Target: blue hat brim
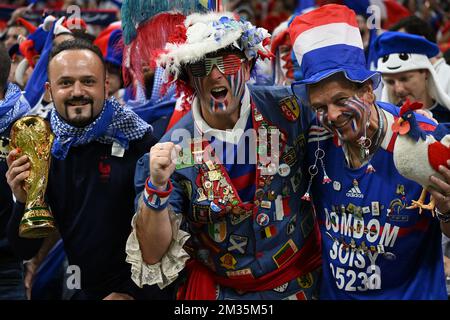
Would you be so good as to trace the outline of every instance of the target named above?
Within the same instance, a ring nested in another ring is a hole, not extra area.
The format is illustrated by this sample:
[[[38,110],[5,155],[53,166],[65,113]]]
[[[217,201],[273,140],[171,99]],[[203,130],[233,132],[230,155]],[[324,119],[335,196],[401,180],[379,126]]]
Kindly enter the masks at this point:
[[[346,69],[340,68],[336,68],[338,69],[325,70],[317,73],[310,77],[309,78],[294,82],[291,84],[291,88],[294,94],[304,103],[308,102],[307,89],[307,85],[315,84],[337,73],[343,73],[347,79],[353,82],[363,83],[366,81],[371,79],[373,83],[373,89],[377,88],[381,81],[381,75],[379,72],[360,69],[355,70],[347,68]]]

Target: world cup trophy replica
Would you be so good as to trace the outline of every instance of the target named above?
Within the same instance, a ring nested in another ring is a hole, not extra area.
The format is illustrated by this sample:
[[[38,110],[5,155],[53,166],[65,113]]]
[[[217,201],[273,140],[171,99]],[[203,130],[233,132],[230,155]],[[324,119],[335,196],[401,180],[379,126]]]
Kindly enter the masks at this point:
[[[27,195],[24,214],[20,223],[19,230],[19,236],[26,238],[46,238],[55,228],[54,218],[48,206],[45,202],[45,196],[48,179],[48,174],[50,166],[51,152],[54,136],[47,121],[40,117],[36,116],[26,116],[16,121],[11,130],[11,147],[21,149],[21,155],[26,155],[30,162],[30,174],[25,180],[25,188]]]

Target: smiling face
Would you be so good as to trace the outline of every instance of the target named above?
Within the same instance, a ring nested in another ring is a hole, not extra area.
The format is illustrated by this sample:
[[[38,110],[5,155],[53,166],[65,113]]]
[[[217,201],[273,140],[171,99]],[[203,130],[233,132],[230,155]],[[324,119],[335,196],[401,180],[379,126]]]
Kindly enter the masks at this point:
[[[104,65],[98,56],[89,50],[69,50],[63,51],[56,55],[50,62],[48,70],[49,81],[45,87],[50,91],[56,110],[60,116],[70,124],[77,127],[83,127],[94,121],[103,108],[105,97],[108,88],[105,78],[105,74]]]
[[[239,108],[241,99],[244,92],[245,84],[250,79],[250,63],[238,53],[232,52],[221,52],[213,55],[209,55],[204,59],[188,66],[188,72],[190,84],[194,87],[202,108],[202,112],[217,115],[225,115],[234,113]]]
[[[370,115],[370,106],[374,100],[371,85],[367,82],[358,90],[356,85],[348,80],[342,74],[337,74],[308,87],[310,105],[316,113],[319,120],[324,127],[329,131],[338,135],[342,141],[351,142],[357,141],[364,134],[366,125]],[[359,99],[354,99],[356,95]]]

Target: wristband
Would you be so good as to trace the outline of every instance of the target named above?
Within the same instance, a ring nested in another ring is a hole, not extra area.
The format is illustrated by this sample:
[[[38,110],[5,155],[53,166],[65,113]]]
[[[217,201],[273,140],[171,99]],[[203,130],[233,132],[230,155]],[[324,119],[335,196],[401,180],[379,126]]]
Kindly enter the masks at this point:
[[[173,190],[173,186],[170,180],[168,182],[167,189],[164,191],[157,190],[157,189],[150,181],[149,176],[146,181],[143,197],[143,200],[147,207],[156,211],[162,211],[167,207],[170,194]]]

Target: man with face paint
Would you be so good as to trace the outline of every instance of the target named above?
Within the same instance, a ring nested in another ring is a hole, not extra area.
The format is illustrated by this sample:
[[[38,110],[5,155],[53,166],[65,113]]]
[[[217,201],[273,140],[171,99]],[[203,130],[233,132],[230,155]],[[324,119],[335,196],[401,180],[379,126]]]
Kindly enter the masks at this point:
[[[157,288],[140,289],[130,280],[130,267],[125,261],[124,250],[134,205],[133,179],[136,161],[155,143],[150,127],[133,112],[123,107],[113,98],[107,99],[108,85],[104,61],[100,49],[89,43],[78,39],[63,42],[54,48],[50,55],[48,66],[48,82],[46,86],[55,106],[50,115],[50,125],[55,137],[46,196],[61,236],[70,265],[75,265],[79,267],[78,287],[73,299],[117,299],[168,298]],[[9,222],[8,237],[16,254],[25,259],[34,256],[41,245],[42,239],[25,239],[18,236],[19,223],[24,211],[24,204],[27,194],[23,187],[24,180],[30,173],[30,162],[26,155],[20,155],[20,150],[13,150],[8,154],[7,163],[9,167],[6,177],[16,200],[13,215]]]
[[[180,41],[166,44],[166,52],[159,59],[168,79],[175,80],[179,88],[184,88],[186,101],[191,104],[191,111],[174,126],[138,163],[136,171],[136,189],[143,192],[138,197],[137,213],[133,221],[133,230],[127,242],[127,259],[133,266],[133,279],[138,285],[157,284],[163,288],[175,280],[182,269],[186,268],[187,275],[177,292],[180,299],[312,299],[317,288],[320,259],[318,228],[309,202],[299,201],[306,188],[302,173],[305,154],[305,135],[312,120],[312,113],[307,109],[301,108],[290,90],[284,87],[247,86],[252,66],[258,57],[269,55],[266,45],[270,36],[265,30],[235,19],[231,13],[212,13],[204,15],[195,14],[187,17],[184,23],[186,29]]]
[[[339,5],[328,5],[295,18],[289,28],[295,54],[305,79],[292,84],[293,92],[317,114],[317,123],[311,127],[308,145],[310,184],[303,198],[314,203],[321,231],[322,245],[323,276],[320,289],[320,299],[447,299],[441,245],[440,221],[428,212],[419,215],[418,209],[408,209],[412,200],[417,199],[422,189],[420,185],[401,176],[395,167],[392,154],[397,135],[392,128],[395,119],[399,117],[399,109],[393,105],[376,101],[373,90],[380,83],[380,74],[367,70],[362,43],[354,11]],[[416,113],[417,121],[423,130],[433,131],[437,124]],[[447,212],[449,204],[441,202],[438,209]]]

